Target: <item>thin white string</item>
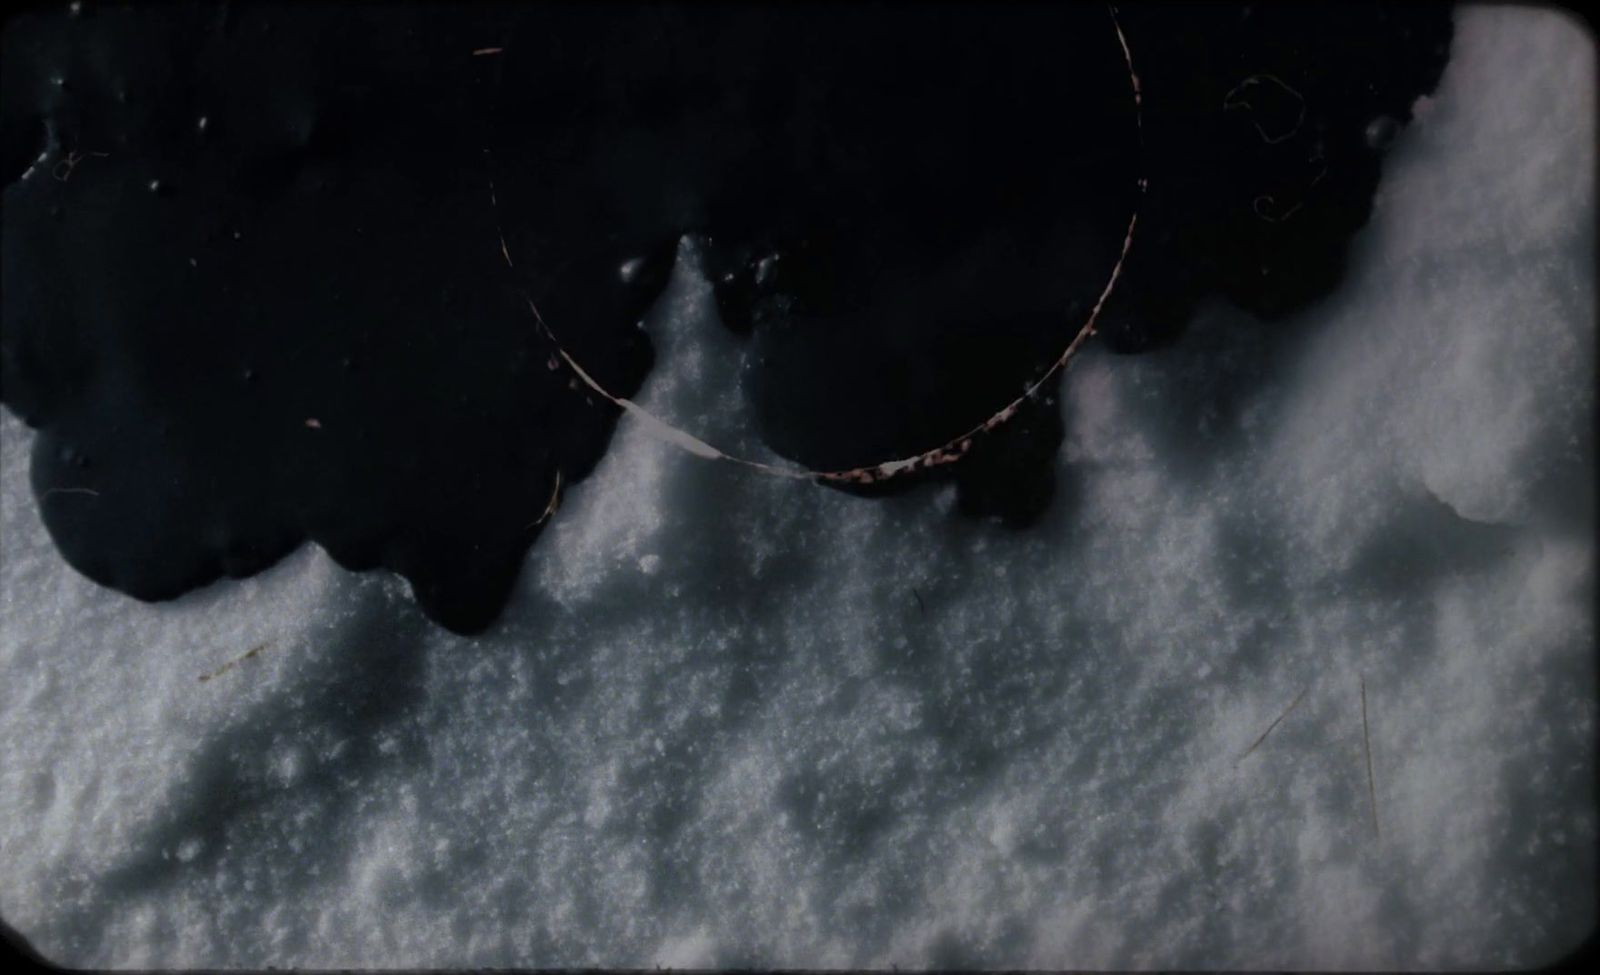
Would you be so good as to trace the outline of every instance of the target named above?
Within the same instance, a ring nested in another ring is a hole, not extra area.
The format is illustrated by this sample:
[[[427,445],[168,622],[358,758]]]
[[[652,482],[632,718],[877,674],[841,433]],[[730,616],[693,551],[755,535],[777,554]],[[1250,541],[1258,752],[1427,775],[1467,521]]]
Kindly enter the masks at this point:
[[[1056,373],[1064,369],[1088,338],[1095,334],[1098,318],[1123,272],[1137,226],[1139,210],[1148,189],[1148,179],[1141,175],[1136,181],[1139,197],[1130,216],[1116,262],[1083,325],[1057,359],[1013,401],[973,428],[937,446],[913,456],[845,470],[818,471],[792,465],[774,465],[731,455],[658,417],[631,400],[614,395],[593,378],[569,355],[530,297],[524,295],[537,325],[552,343],[561,361],[591,390],[641,421],[649,433],[698,457],[728,462],[763,473],[798,479],[816,479],[829,482],[870,484],[906,473],[956,462],[970,450],[975,439],[1006,422]],[[1142,92],[1131,51],[1112,4],[1107,7],[1128,71],[1137,133],[1142,149]],[[515,267],[499,221],[497,196],[491,174],[489,181],[490,202],[494,212],[500,250],[508,268]],[[481,49],[473,54],[501,53],[501,49]]]

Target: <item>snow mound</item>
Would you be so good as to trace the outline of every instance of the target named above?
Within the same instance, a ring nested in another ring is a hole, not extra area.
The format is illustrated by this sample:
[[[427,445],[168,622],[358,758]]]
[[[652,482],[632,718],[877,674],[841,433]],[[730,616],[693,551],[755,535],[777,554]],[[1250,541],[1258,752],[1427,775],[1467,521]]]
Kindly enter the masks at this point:
[[[948,488],[871,501],[705,461],[671,447],[628,418],[597,472],[570,489],[501,623],[479,638],[456,637],[427,623],[393,580],[346,574],[308,547],[263,575],[149,606],[92,586],[54,554],[26,485],[30,435],[9,415],[0,422],[0,738],[0,914],[57,962],[92,967],[765,966],[1304,968],[1527,967],[1553,960],[1587,934],[1595,916],[1593,455],[1595,46],[1571,18],[1535,8],[1464,8],[1447,75],[1390,155],[1374,220],[1358,239],[1347,288],[1300,319],[1271,328],[1213,306],[1174,349],[1133,359],[1086,351],[1064,384],[1063,494],[1039,527],[1019,534],[951,517]],[[685,343],[668,343],[639,400],[672,418],[723,415],[710,397],[733,393]]]

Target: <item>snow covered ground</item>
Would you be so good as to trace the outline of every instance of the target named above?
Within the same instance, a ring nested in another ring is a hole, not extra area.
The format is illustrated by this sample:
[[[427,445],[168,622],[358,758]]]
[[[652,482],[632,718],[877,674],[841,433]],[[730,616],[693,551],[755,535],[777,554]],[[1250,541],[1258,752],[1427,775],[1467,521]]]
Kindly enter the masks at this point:
[[[265,574],[153,607],[92,586],[54,555],[27,487],[28,433],[8,414],[0,426],[0,914],[56,961],[91,966],[915,966],[1412,968],[1528,966],[1555,959],[1588,933],[1595,916],[1593,439],[1595,47],[1569,18],[1537,8],[1466,8],[1443,84],[1390,155],[1373,222],[1357,239],[1347,288],[1297,321],[1268,329],[1214,306],[1174,350],[1130,359],[1089,350],[1067,375],[1061,496],[1042,526],[1019,534],[957,518],[939,490],[871,501],[707,462],[662,444],[627,419],[597,473],[570,490],[501,623],[479,639],[457,638],[423,620],[394,579],[346,574],[309,546]],[[688,283],[654,321],[664,352],[640,399],[663,415],[693,421],[734,403],[732,362],[695,340],[706,296]],[[203,682],[198,678],[261,644],[259,654]]]

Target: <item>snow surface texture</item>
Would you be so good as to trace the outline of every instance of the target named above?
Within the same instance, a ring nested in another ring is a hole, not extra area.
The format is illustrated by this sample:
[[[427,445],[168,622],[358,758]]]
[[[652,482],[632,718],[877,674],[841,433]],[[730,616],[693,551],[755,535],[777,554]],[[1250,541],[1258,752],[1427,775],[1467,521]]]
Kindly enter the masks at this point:
[[[88,966],[650,965],[1411,968],[1538,965],[1570,950],[1594,922],[1593,319],[1595,47],[1569,18],[1539,9],[1466,8],[1443,84],[1390,155],[1373,223],[1358,237],[1347,288],[1288,327],[1266,329],[1212,307],[1174,350],[1133,359],[1086,351],[1067,375],[1061,496],[1041,527],[1018,534],[954,517],[948,491],[870,501],[708,462],[662,444],[627,418],[597,474],[570,490],[502,622],[478,640],[455,637],[423,620],[393,579],[346,574],[309,546],[266,574],[150,606],[90,585],[55,556],[27,488],[28,433],[9,414],[3,422],[3,562],[0,585],[0,914],[54,960]],[[685,422],[729,413],[737,364],[690,337],[710,328],[704,287],[685,279],[651,322],[665,353],[640,399]],[[1360,692],[1365,682],[1374,790],[1368,790]],[[196,679],[261,643],[260,654],[204,682]],[[1302,692],[1299,703],[1246,758],[1249,747]]]

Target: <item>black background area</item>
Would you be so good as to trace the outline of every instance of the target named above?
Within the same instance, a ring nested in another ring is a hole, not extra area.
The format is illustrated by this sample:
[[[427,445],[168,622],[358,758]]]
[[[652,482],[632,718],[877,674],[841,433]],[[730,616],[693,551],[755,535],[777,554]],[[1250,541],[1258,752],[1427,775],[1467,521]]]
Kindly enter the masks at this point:
[[[429,615],[463,633],[487,627],[504,602],[556,482],[580,480],[600,458],[618,412],[557,367],[523,300],[525,290],[585,369],[620,396],[636,392],[653,359],[638,322],[665,282],[681,235],[699,234],[723,323],[748,338],[744,388],[762,434],[776,451],[817,469],[908,457],[968,428],[1008,401],[1072,338],[1115,260],[1141,175],[1150,181],[1127,270],[1101,321],[1110,348],[1135,353],[1172,343],[1204,297],[1219,293],[1272,322],[1335,288],[1349,239],[1368,217],[1383,147],[1443,68],[1451,31],[1447,7],[1132,5],[1119,12],[1145,92],[1142,149],[1133,122],[1129,81],[1107,8],[1096,4],[165,4],[39,8],[6,21],[0,45],[0,127],[6,185],[0,240],[0,399],[38,431],[31,473],[46,525],[67,561],[94,580],[146,599],[168,598],[221,577],[257,573],[309,537],[349,569],[384,567],[406,576]],[[1052,385],[954,470],[897,480],[879,491],[954,476],[965,512],[1027,525],[1050,501],[1062,425]],[[518,266],[504,266],[499,227]]]

